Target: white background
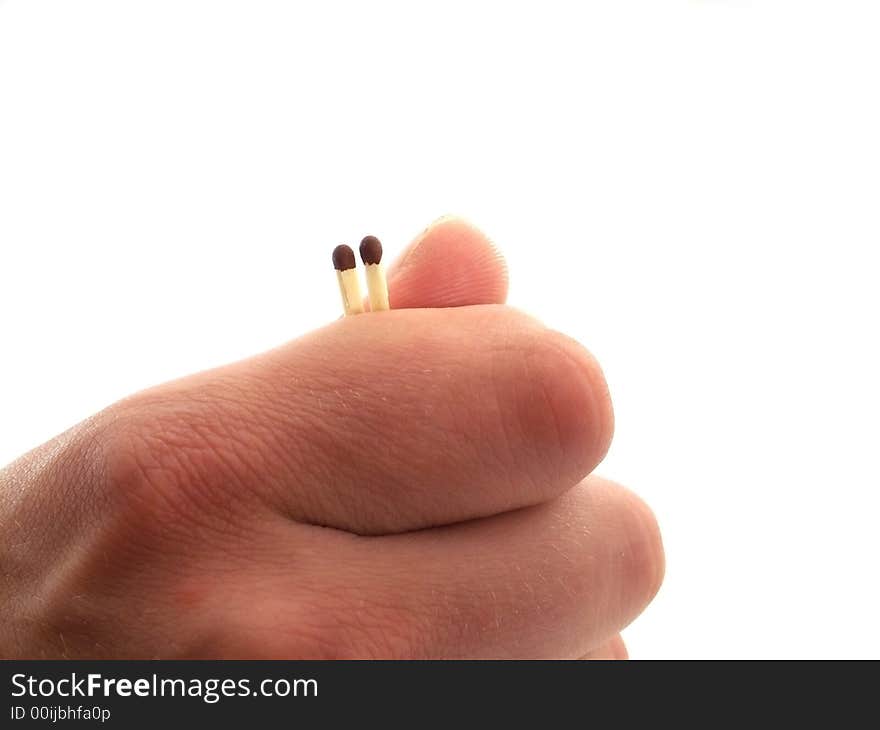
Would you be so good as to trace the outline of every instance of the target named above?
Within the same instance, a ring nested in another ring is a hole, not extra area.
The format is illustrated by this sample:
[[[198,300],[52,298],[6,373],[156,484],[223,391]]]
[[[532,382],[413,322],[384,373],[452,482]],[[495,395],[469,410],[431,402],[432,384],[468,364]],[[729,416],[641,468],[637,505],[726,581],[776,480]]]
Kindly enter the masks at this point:
[[[392,255],[436,216],[454,211],[480,224],[510,257],[512,302],[579,338],[600,358],[616,398],[616,443],[600,471],[633,486],[657,510],[669,555],[666,584],[653,605],[625,634],[634,657],[880,657],[878,445],[880,415],[877,252],[880,241],[880,18],[876,2],[472,2],[402,3],[0,0],[0,464],[115,400],[145,386],[271,347],[339,315],[338,294],[328,255],[333,245],[374,232]]]

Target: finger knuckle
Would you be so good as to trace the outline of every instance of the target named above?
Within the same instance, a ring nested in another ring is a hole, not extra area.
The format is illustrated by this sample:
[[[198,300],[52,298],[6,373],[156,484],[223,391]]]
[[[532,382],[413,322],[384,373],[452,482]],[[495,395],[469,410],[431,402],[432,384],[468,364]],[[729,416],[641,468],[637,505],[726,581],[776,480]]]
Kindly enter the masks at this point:
[[[135,510],[142,519],[173,522],[183,518],[190,519],[230,508],[233,502],[229,497],[236,492],[233,488],[238,477],[232,458],[224,449],[214,428],[200,411],[186,408],[182,403],[163,406],[135,401],[116,407],[100,440],[104,475],[111,501],[126,510]]]

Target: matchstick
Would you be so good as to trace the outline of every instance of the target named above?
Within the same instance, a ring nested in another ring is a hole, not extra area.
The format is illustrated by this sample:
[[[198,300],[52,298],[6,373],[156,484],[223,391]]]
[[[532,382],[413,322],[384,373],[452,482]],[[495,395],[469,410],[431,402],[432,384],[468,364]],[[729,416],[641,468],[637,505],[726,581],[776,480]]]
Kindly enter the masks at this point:
[[[387,283],[384,268],[381,263],[382,253],[382,246],[379,240],[374,236],[366,236],[360,243],[360,255],[365,266],[368,291],[371,308],[371,312],[390,309]]]
[[[359,314],[364,312],[361,290],[356,268],[355,254],[349,246],[342,244],[334,249],[332,256],[333,264],[336,272],[345,315]]]

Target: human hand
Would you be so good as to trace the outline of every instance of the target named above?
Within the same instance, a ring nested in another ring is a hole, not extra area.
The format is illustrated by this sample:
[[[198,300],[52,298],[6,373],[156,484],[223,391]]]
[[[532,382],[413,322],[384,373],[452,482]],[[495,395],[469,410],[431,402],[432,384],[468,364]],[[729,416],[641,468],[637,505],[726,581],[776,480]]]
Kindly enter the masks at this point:
[[[146,390],[113,405],[0,471],[0,657],[323,658],[576,658],[625,656],[618,632],[644,609],[663,580],[663,552],[652,513],[633,493],[590,474],[609,447],[614,421],[605,381],[595,361],[580,345],[503,305],[507,287],[504,263],[483,235],[459,220],[446,220],[433,225],[389,272],[392,311],[344,318],[262,355]]]

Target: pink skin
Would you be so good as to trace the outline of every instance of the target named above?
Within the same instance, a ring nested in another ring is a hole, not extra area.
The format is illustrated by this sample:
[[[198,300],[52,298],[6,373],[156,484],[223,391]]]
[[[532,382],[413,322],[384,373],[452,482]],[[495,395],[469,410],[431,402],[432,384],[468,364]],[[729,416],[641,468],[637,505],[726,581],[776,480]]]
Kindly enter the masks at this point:
[[[0,471],[0,657],[383,657],[626,658],[619,631],[640,613],[660,587],[665,561],[654,515],[633,493],[591,474],[610,444],[614,415],[599,365],[580,345],[506,306],[507,276],[502,257],[482,234],[461,220],[447,219],[431,225],[389,270],[392,312],[346,318],[254,358],[168,383],[124,399]]]

